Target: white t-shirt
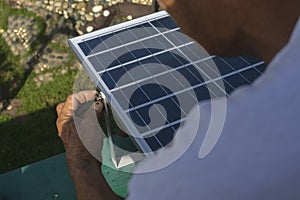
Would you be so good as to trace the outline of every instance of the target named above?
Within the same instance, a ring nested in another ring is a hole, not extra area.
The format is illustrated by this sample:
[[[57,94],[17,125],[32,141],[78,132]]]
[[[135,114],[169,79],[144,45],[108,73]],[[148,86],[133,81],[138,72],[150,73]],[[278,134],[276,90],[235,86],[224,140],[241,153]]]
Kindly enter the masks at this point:
[[[227,100],[227,110],[226,119],[222,133],[217,143],[210,153],[204,159],[199,159],[199,150],[202,144],[210,114],[210,102],[200,103],[201,114],[203,118],[195,140],[185,153],[171,165],[160,170],[148,173],[135,174],[129,185],[129,195],[128,199],[133,200],[183,199],[228,200],[300,200],[300,194],[300,18],[288,43],[274,58],[263,75],[255,81],[253,85],[237,89]],[[136,170],[141,171],[149,165],[153,166],[166,159],[172,151],[166,153],[162,149],[155,158],[142,161],[138,166]],[[188,118],[184,127],[178,131],[189,134],[189,123],[192,123],[193,114],[200,111],[195,107]],[[177,148],[174,144],[170,149],[174,148],[175,153]]]

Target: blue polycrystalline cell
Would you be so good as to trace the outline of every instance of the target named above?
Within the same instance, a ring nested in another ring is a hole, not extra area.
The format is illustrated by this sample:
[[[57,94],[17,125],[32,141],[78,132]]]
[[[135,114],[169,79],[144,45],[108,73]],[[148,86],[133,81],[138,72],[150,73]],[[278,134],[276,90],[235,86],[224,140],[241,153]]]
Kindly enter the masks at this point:
[[[174,54],[171,52],[165,52],[161,54],[160,54],[155,57],[157,59],[158,63],[160,63],[167,66],[171,68],[175,68],[180,66],[184,64],[187,64],[187,61],[182,57],[180,55]]]
[[[127,71],[126,68],[122,67],[119,67],[119,68],[111,70],[102,74],[101,78],[106,82],[109,89],[112,89],[116,87],[116,86],[119,87],[124,84],[126,84],[132,82],[132,78],[131,80],[129,76],[126,80],[126,82],[125,82],[121,80],[120,82],[120,77],[121,77],[128,72]]]
[[[186,43],[179,39],[179,38],[177,34],[176,33],[175,35],[176,31],[173,32],[169,32],[164,34],[166,38],[168,38],[171,43],[175,46],[179,46],[184,44]]]
[[[248,82],[248,83],[252,83],[261,73],[255,68],[251,68],[251,69],[243,71],[244,72],[240,72],[241,76],[245,78]]]
[[[103,42],[99,37],[97,37],[80,43],[78,44],[81,49],[85,55],[86,56],[90,55],[107,50],[107,48]]]
[[[169,98],[158,101],[155,105],[159,105],[163,107],[167,114],[164,114],[164,111],[157,106],[155,108],[154,104],[148,104],[140,108],[135,109],[130,111],[129,113],[131,118],[136,125],[143,127],[150,127],[147,129],[148,131],[159,128],[164,125],[166,125],[169,123],[175,122],[181,119],[182,115],[181,114],[181,110],[178,106],[178,100],[172,97],[173,98]],[[156,120],[151,119],[149,113],[150,109],[152,109],[152,119],[154,116]],[[161,124],[161,122],[165,122],[165,124]],[[143,134],[143,132],[140,133]]]
[[[166,12],[162,11],[151,15],[102,30],[96,31],[87,35],[80,36],[69,41],[71,46],[82,63],[102,91],[116,106],[115,111],[123,123],[130,132],[134,141],[142,151],[146,152],[150,150],[155,151],[169,144],[179,128],[184,122],[189,112],[198,102],[214,98],[219,98],[228,95],[235,89],[243,85],[251,83],[265,71],[265,66],[261,60],[253,57],[222,58],[208,55],[198,44],[181,32],[174,21]]]
[[[250,65],[244,60],[238,57],[234,57],[236,58],[220,58],[223,63],[231,68],[235,71],[246,67]]]
[[[255,67],[254,68],[261,73],[263,73],[265,71],[266,67],[266,65],[259,65]]]
[[[140,24],[142,25],[133,26],[135,27],[128,28],[129,32],[137,39],[141,39],[146,38],[152,36],[152,32],[151,34],[150,29],[154,29],[152,27],[148,28],[147,26]],[[148,29],[150,30],[147,30]]]
[[[146,23],[141,24],[143,25],[143,26],[150,35],[155,35],[160,34],[160,32],[148,22]]]
[[[171,142],[174,137],[174,129],[175,131],[178,127],[176,126],[173,126],[165,128],[155,135],[155,136],[162,146],[166,146],[171,143]]]
[[[224,60],[218,57],[214,57],[213,60],[213,61],[216,65],[217,66],[219,71],[221,75],[225,75],[233,72],[236,70],[233,68],[236,67],[236,65],[229,65],[223,61]],[[233,67],[231,66],[235,66]]]
[[[122,29],[124,30],[117,31],[113,33],[114,37],[120,41],[121,41],[122,44],[125,44],[130,43],[136,41],[136,38],[126,29]]]
[[[205,81],[204,80],[203,77],[197,68],[195,68],[195,66],[190,64],[190,65],[187,66],[183,68],[177,70],[178,73],[182,75],[187,79],[190,84],[190,86],[195,86],[200,83]]]
[[[141,41],[141,44],[145,47],[149,48],[162,49],[168,49],[172,47],[172,45],[167,41],[165,41],[163,42],[162,36],[156,36],[158,37],[151,38]]]
[[[159,48],[165,49],[169,49],[173,47],[174,47],[164,36],[160,35],[161,36],[155,36],[157,37],[153,38],[153,42],[156,42],[159,46]]]
[[[112,50],[112,53],[116,59],[117,59],[119,63],[125,63],[136,60],[135,56],[130,52],[129,52],[127,47],[122,47]]]
[[[109,33],[111,34],[104,35],[100,37],[100,38],[104,44],[107,48],[108,49],[114,48],[119,46],[123,44],[122,43],[114,33]]]
[[[249,56],[244,56],[239,58],[241,58],[241,59],[250,65],[255,64],[262,62],[261,59],[255,57]],[[261,66],[263,66],[262,64]]]
[[[156,151],[160,149],[161,147],[162,149],[162,145],[161,144],[155,136],[149,136],[151,137],[147,137],[144,139],[150,147],[152,151]]]
[[[86,43],[87,42],[82,42],[77,45],[81,48],[81,50],[84,54],[86,56],[90,54],[91,52],[91,51]]]
[[[153,21],[150,22],[154,27],[159,28],[165,28],[169,30],[175,29],[178,28],[174,20],[170,17],[163,17],[163,18]]]

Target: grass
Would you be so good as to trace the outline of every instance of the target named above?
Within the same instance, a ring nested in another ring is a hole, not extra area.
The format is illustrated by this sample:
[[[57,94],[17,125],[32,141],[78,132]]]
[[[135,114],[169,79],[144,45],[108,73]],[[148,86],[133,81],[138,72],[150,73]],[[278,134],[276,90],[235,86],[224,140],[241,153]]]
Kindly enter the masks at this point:
[[[74,78],[76,74],[76,70],[70,70],[71,61],[66,64],[64,68],[69,69],[67,74],[62,75],[56,74],[57,69],[48,70],[54,73],[54,81],[44,84],[39,87],[34,82],[35,73],[26,72],[20,61],[25,57],[29,55],[37,49],[45,41],[45,24],[42,19],[31,12],[26,11],[24,8],[20,9],[12,9],[5,4],[4,0],[0,0],[0,29],[7,30],[7,18],[11,15],[19,15],[33,17],[38,27],[38,37],[32,49],[23,56],[14,56],[9,49],[2,37],[0,35],[0,95],[6,99],[20,99],[22,103],[18,109],[16,117],[12,117],[6,114],[0,114],[0,174],[48,157],[55,155],[64,151],[63,146],[58,136],[55,124],[56,118],[55,106],[60,102],[64,101],[67,95],[72,93]],[[51,47],[61,51],[71,52],[57,44],[50,44]],[[75,59],[73,54],[70,59]]]
[[[32,12],[28,12],[25,8],[17,9],[13,9],[6,5],[5,0],[0,0],[0,29],[7,30],[7,23],[8,17],[12,15],[23,16],[31,17],[35,19],[36,24],[38,28],[37,39],[35,43],[33,44],[31,49],[22,56],[14,56],[11,52],[8,46],[1,35],[0,38],[0,96],[0,100],[13,98],[17,93],[19,89],[18,85],[22,85],[26,78],[28,74],[25,68],[21,65],[20,61],[24,58],[31,54],[37,49],[40,43],[44,41],[45,24],[41,18],[37,16]]]
[[[6,115],[1,115],[0,120],[0,134],[2,139],[0,141],[1,150],[0,155],[0,173],[2,173],[39,160],[55,155],[64,151],[62,144],[57,135],[55,124],[56,118],[55,105],[65,99],[66,95],[72,93],[73,78],[75,74],[74,71],[63,76],[54,77],[54,81],[37,87],[33,82],[34,75],[31,75],[17,96],[17,98],[22,100],[22,104],[18,111],[26,114],[25,116],[21,116],[13,119]]]

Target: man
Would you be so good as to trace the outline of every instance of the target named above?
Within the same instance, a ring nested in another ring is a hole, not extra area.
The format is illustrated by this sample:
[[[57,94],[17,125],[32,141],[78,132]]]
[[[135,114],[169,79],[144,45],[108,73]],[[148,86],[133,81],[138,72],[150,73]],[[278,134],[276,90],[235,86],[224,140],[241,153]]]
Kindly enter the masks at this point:
[[[240,88],[227,99],[227,112],[225,124],[218,142],[210,154],[203,159],[199,159],[198,155],[210,118],[210,103],[200,104],[202,116],[198,133],[193,143],[183,155],[171,165],[165,168],[154,172],[142,174],[135,174],[130,182],[128,199],[231,199],[290,199],[300,199],[300,155],[300,134],[298,130],[298,122],[300,118],[300,77],[300,19],[300,0],[294,0],[285,1],[279,0],[253,0],[249,1],[233,0],[229,1],[225,0],[212,1],[208,0],[159,0],[160,5],[172,15],[184,32],[199,42],[209,53],[224,56],[251,55],[263,58],[268,65],[266,72],[251,86]],[[58,114],[57,128],[66,148],[66,154],[71,174],[77,190],[78,199],[119,199],[116,195],[112,192],[99,171],[99,163],[87,152],[77,136],[73,120],[73,114],[72,101],[80,101],[77,105],[93,98],[94,93],[90,91],[70,96],[64,104],[59,104],[57,108]],[[169,156],[169,152],[160,151],[157,157],[141,162],[137,168],[141,171],[149,165],[154,165]],[[180,131],[189,133],[189,126],[195,113],[200,112],[195,107],[190,114],[185,125]],[[95,105],[96,112],[101,112],[101,105]],[[177,149],[174,144],[171,148]]]

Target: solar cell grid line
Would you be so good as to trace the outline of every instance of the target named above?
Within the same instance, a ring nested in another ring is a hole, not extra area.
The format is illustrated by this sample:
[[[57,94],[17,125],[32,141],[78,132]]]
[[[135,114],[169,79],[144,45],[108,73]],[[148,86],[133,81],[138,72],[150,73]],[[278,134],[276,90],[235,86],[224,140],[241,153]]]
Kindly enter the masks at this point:
[[[242,56],[240,58],[249,65],[253,65],[251,64],[256,63],[258,62],[262,64],[256,67],[253,68],[260,74],[262,74],[264,71],[266,67],[264,64],[264,62],[258,59],[255,59],[251,57],[252,58],[248,57]],[[258,69],[258,67],[260,68],[262,69]]]
[[[146,71],[147,71],[147,70],[146,69]]]
[[[155,128],[157,129],[150,130],[147,132],[142,133],[141,136],[145,137],[152,136],[156,136],[152,134],[155,133],[162,129],[171,127],[175,125],[177,125],[183,122],[187,119],[187,117],[183,117],[183,118],[168,124],[161,127]]]
[[[220,66],[216,64],[218,72],[217,73],[213,67],[210,67],[210,66],[207,62],[211,61],[209,60],[206,62],[204,62],[205,64],[208,68],[208,70],[210,70],[217,76],[221,75],[221,76],[225,73],[222,73],[222,68],[223,68],[225,67],[220,68],[222,67],[217,67]],[[190,50],[189,54],[193,54],[196,59],[200,59],[201,57],[200,58],[199,54],[195,54],[195,49],[193,50],[188,47],[189,51]],[[230,89],[234,89],[234,87],[228,82],[226,82],[228,81],[224,79],[223,82],[224,80],[224,84],[229,86],[230,87],[232,88]],[[226,90],[224,91],[226,96],[228,96],[228,94]],[[211,78],[213,77],[208,77]],[[175,35],[174,37],[176,37]]]
[[[207,68],[206,72],[209,71],[213,73],[213,74],[217,76],[221,75],[221,76],[223,75],[220,70],[220,69],[217,64],[217,70],[219,70],[219,72],[216,72],[216,70],[209,66],[213,66],[208,64],[208,63],[210,60],[207,61],[203,63],[207,66]],[[221,84],[221,85],[216,83],[216,84],[221,91],[225,96],[228,96],[228,94],[225,86],[225,90],[223,89],[224,87],[222,86],[224,82],[224,85],[229,85],[233,90],[234,88],[224,79]],[[198,52],[197,50],[191,50],[189,46],[188,49],[190,49],[189,53],[186,53],[186,55],[189,55],[188,58],[191,58],[190,54],[191,55],[192,53],[196,60],[197,59],[202,58],[198,55],[200,54],[195,54],[195,51]],[[214,77],[209,76],[202,70],[201,69],[201,67],[199,67],[199,68],[204,74],[208,79],[212,79]],[[211,93],[216,96],[213,91],[215,90],[212,90]],[[222,93],[221,96],[222,98]],[[175,35],[174,37],[176,37]],[[211,76],[211,73],[210,74]]]
[[[103,50],[109,51],[109,49],[118,48],[119,45],[109,46],[107,46],[104,39],[110,38],[111,37],[115,35],[115,33],[120,33],[123,31],[130,30],[131,28],[135,28],[136,25],[132,25],[132,27],[126,28],[122,29],[124,30],[119,30],[116,32],[112,32],[101,35],[91,39],[92,38],[88,38],[82,42],[78,44],[78,45],[84,49],[84,53],[87,57],[90,54],[91,50],[92,50],[97,46],[103,42],[105,43],[106,48],[100,49],[99,51],[99,49],[95,52],[99,52]],[[128,44],[132,43],[139,42],[139,40],[145,39],[149,38],[154,37],[161,34],[160,32],[149,32],[149,28],[144,30],[149,33],[145,38],[145,35],[140,35],[144,37],[140,38],[135,36],[134,39],[136,40],[131,39],[132,41]],[[166,28],[165,32],[170,32],[179,30],[178,26],[177,28],[173,27],[175,28],[170,30]],[[140,29],[143,29],[143,24],[138,24],[138,26],[141,26]],[[127,31],[131,36],[132,34],[132,33]],[[126,44],[129,41],[125,41]],[[149,22],[145,22],[148,24],[149,24]]]
[[[107,48],[107,47],[100,51],[96,53],[92,54],[88,54],[86,55],[87,57],[97,55],[97,54],[106,52],[120,48],[125,46],[129,46],[135,44],[136,44],[145,40],[147,40],[158,36],[162,34],[161,33],[157,33],[157,34],[149,36],[139,39],[134,38],[134,41],[128,42],[119,46],[118,46],[111,48]],[[80,43],[79,42],[79,46],[85,45],[84,46],[85,49],[86,47],[88,52],[89,52],[93,51],[92,50],[90,46],[86,44],[88,42],[84,41]],[[166,33],[171,33],[171,32],[179,30],[179,28],[177,28],[175,29],[166,31]],[[95,38],[93,39],[99,39],[97,38],[99,37]],[[118,37],[119,39],[119,36],[115,36]],[[124,35],[121,36],[124,37]],[[131,36],[131,33],[130,34]]]
[[[157,61],[160,65],[161,64],[162,67],[166,69],[167,72],[168,70],[164,64],[162,63],[161,62],[159,59],[156,59],[158,58],[153,56]],[[150,74],[147,68],[145,68],[142,64],[141,67],[143,67],[146,72],[151,76],[151,72]],[[154,79],[155,82],[159,85],[160,85],[159,82],[158,82]],[[144,48],[146,48],[146,47],[143,43]],[[173,78],[177,81],[174,76]],[[177,83],[182,84],[180,82]],[[166,90],[164,88],[161,89]],[[193,94],[192,97],[194,98]],[[184,114],[186,114],[185,111]],[[175,103],[177,104],[176,101]],[[168,51],[167,52],[168,54]],[[176,60],[176,57],[175,58]]]
[[[162,100],[170,97],[175,96],[181,93],[185,92],[189,90],[195,89],[199,87],[203,86],[207,84],[213,83],[213,82],[221,80],[230,77],[234,77],[232,76],[236,75],[240,76],[239,73],[246,71],[254,67],[262,65],[260,64],[262,63],[257,63],[252,65],[227,74],[217,78],[209,80],[205,82],[198,82],[200,83],[189,88],[185,88],[185,89],[171,94],[167,96],[162,97],[158,99],[152,100],[152,102],[149,102],[138,106],[127,110],[125,110],[125,112],[129,112],[135,109],[143,107],[148,105],[152,103],[155,103]]]
[[[230,67],[233,69],[235,69],[230,63],[223,58],[219,58]],[[241,74],[239,72],[239,74],[243,79],[247,81],[248,84],[251,84],[251,82],[245,77]],[[248,64],[244,63],[245,66],[248,66],[246,65]],[[237,64],[236,66],[238,66]]]
[[[176,49],[176,47],[173,47],[169,49],[162,50],[158,52],[151,54],[148,55],[137,59],[132,61],[126,62],[128,63],[123,63],[123,65],[129,64],[139,61],[141,61],[148,58],[154,57],[159,55],[170,51]],[[117,68],[121,66],[121,64],[113,67],[111,67],[107,68],[102,70],[103,71],[98,71],[98,74],[102,74],[105,71],[109,71]],[[193,44],[193,42],[189,42],[191,43],[185,44],[188,45]],[[181,45],[182,48],[185,45]]]
[[[227,74],[225,73],[221,73],[224,72],[219,69],[221,68],[218,68],[219,72],[218,71],[217,73],[213,68],[209,68],[211,66],[206,62],[204,62],[207,67],[212,71],[212,74],[213,72],[216,76],[220,76],[219,75],[220,72],[220,74],[222,78],[222,80],[224,84],[225,88],[224,87],[225,91],[225,95],[228,96],[229,94],[226,90],[226,86],[231,87],[229,88],[233,90],[234,89],[236,89],[225,79],[223,79],[223,76]],[[213,60],[212,62],[214,62]],[[223,66],[222,68],[224,68]],[[227,73],[229,73],[228,71]],[[218,79],[217,81],[219,81]]]
[[[165,65],[161,63],[159,59],[156,58],[158,57],[153,57],[159,62],[159,64],[160,62],[165,69]],[[167,44],[165,43],[163,44],[161,45],[163,45],[163,49],[167,49],[170,47],[164,46]],[[178,49],[178,47],[174,46],[174,43],[173,45],[175,49]],[[145,46],[142,42],[142,44],[145,48],[148,46]],[[147,71],[148,73],[148,71],[145,67],[145,71]],[[159,42],[163,41],[164,40],[160,40]],[[174,58],[178,60],[176,57]],[[192,97],[194,98],[193,94]],[[155,29],[157,28],[155,27],[154,27]],[[169,43],[171,43],[170,40]],[[142,67],[144,66],[142,65],[141,65]],[[192,42],[191,40],[190,42]]]
[[[187,61],[194,62],[187,56],[185,56],[185,54],[177,47],[173,44],[177,50],[181,52],[182,56],[183,55],[189,60]],[[222,87],[218,85],[217,86],[226,96],[226,91],[224,91],[223,87]],[[204,75],[208,77],[206,78],[211,78],[202,70],[200,69],[202,68],[198,68],[201,72],[201,74],[205,74]],[[164,35],[163,35],[165,39],[171,43],[173,43]],[[213,90],[215,91],[211,90],[210,92],[214,95],[216,94],[213,94],[217,91]],[[153,25],[153,24],[151,25],[156,29],[158,29],[154,26]],[[199,52],[201,52],[200,50]]]
[[[218,58],[220,59],[227,65],[231,67],[232,70],[236,70],[234,66],[232,65],[227,61],[223,58]],[[225,85],[230,87],[232,90],[236,88],[230,84],[225,78],[223,81]],[[252,81],[250,80],[248,80],[247,76],[243,75],[245,74],[240,74],[241,78],[245,79],[249,85]],[[245,59],[243,57],[239,57],[242,59],[240,60],[239,61],[240,64],[241,60],[244,61],[245,61],[245,66],[250,65],[250,62],[249,62]],[[214,75],[218,75],[218,74],[213,68],[209,68],[216,74]],[[199,56],[194,53],[196,51],[191,51],[189,52],[193,54],[197,57]],[[254,67],[253,69],[257,71],[260,75],[262,73]],[[225,90],[224,92],[227,97],[230,94]],[[218,67],[218,64],[217,66],[219,71],[221,72],[222,68]],[[208,66],[210,65],[206,62],[203,62]],[[264,63],[262,61],[258,61],[262,64]],[[253,75],[253,74],[251,75],[255,77],[257,77]],[[236,66],[238,66],[237,64]],[[222,73],[221,74],[222,76]]]
[[[147,99],[147,102],[152,102],[152,98],[150,97],[148,92],[147,92],[143,89],[142,88],[142,86],[139,86],[140,89],[141,87],[141,90],[144,95]],[[165,123],[170,123],[170,122],[159,109],[155,109],[160,113],[160,116],[167,122]],[[156,80],[153,81],[165,92],[166,96],[167,94],[167,90],[166,92],[165,88],[161,87],[160,86],[159,82]],[[177,102],[172,99],[172,103],[173,102],[180,108],[180,106]],[[179,109],[183,112],[185,116],[187,114],[183,111],[185,110]],[[156,108],[155,104],[151,105],[152,104],[150,104],[153,109],[152,105]],[[138,112],[138,109],[135,109],[136,113]],[[142,121],[143,121],[145,125],[146,124],[144,120],[143,118]],[[140,109],[146,109],[142,107],[141,107]],[[142,118],[140,114],[139,117],[141,117]],[[147,71],[146,68],[145,70]]]
[[[143,125],[146,126],[150,131],[151,127],[149,127],[147,122],[145,122],[144,118],[138,113],[140,112],[134,111],[136,112],[133,112],[137,114],[139,119],[141,120]],[[165,123],[170,123],[167,118],[165,118],[163,113],[158,109],[156,109],[160,114],[162,118],[167,122]],[[148,100],[150,102],[151,102],[151,98],[148,95],[144,90],[141,90],[144,94]],[[129,98],[128,100],[125,94],[124,95],[125,97],[127,102],[129,102],[131,104],[129,100]],[[134,79],[130,73],[126,73],[133,79]],[[112,77],[112,81],[115,82],[116,86],[117,85],[114,79]],[[109,73],[108,75],[111,77],[111,76]],[[138,83],[137,85],[140,87]],[[156,83],[158,84],[157,80]],[[116,56],[115,59],[117,59]],[[177,106],[179,106],[178,103]],[[147,71],[146,68],[145,70]],[[136,119],[135,121],[137,121]],[[121,92],[122,94],[122,91]]]
[[[227,61],[223,58],[219,58],[222,60],[223,60],[224,64],[225,63],[229,66],[234,69],[234,67]],[[253,83],[247,79],[243,74],[240,74],[242,78],[243,77],[248,83],[249,84]],[[260,62],[258,63],[263,64],[263,61],[260,61],[262,62]],[[261,74],[260,71],[257,70],[257,72]],[[246,66],[250,63],[244,62],[247,63]],[[245,61],[245,59],[243,59],[241,60]],[[241,56],[240,58],[242,58]]]
[[[195,105],[198,101],[211,98],[207,91],[209,86],[216,88],[216,94],[212,93],[212,97],[226,96],[234,89],[242,84],[250,83],[263,71],[262,62],[242,57],[235,60],[195,53],[199,52],[194,42],[180,33],[180,29],[167,13],[163,11],[148,16],[98,31],[69,40],[71,46],[90,75],[110,101],[119,102],[113,105],[116,112],[143,152],[147,153],[164,147],[170,142],[178,129],[185,120],[190,107],[181,105],[178,100],[188,98],[193,100]],[[158,118],[166,123],[150,122],[146,113],[151,110],[157,114]],[[217,61],[217,67],[220,72],[220,77],[215,69],[210,69],[210,62]],[[187,83],[179,80],[177,74],[189,79]],[[175,114],[169,116],[169,104],[173,106]],[[172,92],[167,88],[163,85],[172,85]],[[155,89],[146,88],[152,84]],[[131,93],[139,98],[132,98]],[[154,64],[161,65],[155,69]],[[142,135],[145,139],[136,138]],[[224,82],[224,86],[220,86],[221,82]]]
[[[174,71],[178,71],[194,63],[189,63],[181,66],[179,66],[178,67],[168,70],[170,71],[164,71],[160,73],[158,73],[152,76],[153,77],[148,77],[141,79],[135,82],[139,83],[150,79],[155,78],[162,75],[173,72]],[[125,85],[119,86],[121,87],[116,87],[109,91],[113,92],[118,90],[123,89],[130,86],[136,84],[132,82],[130,83],[129,83]],[[195,62],[194,64],[196,64],[200,62],[202,62],[206,60],[214,58],[216,56],[211,56],[204,58]]]

